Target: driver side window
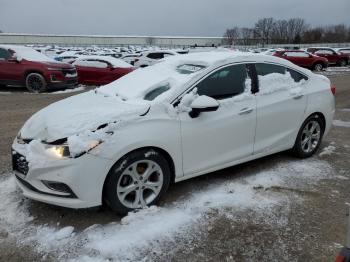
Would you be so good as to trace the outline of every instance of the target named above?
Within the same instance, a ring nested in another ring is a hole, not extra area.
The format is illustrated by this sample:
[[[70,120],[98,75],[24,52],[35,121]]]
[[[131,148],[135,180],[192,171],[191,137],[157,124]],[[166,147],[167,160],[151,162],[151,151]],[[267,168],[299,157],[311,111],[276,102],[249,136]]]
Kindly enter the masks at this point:
[[[8,50],[1,48],[0,49],[0,60],[6,60],[10,58],[11,56],[11,55],[8,51]]]
[[[241,64],[239,65],[234,65],[223,68],[213,73],[207,77],[202,81],[196,85],[197,89],[198,95],[205,95],[219,100],[229,98],[240,94],[244,92],[246,83],[248,76],[247,72],[246,65]]]

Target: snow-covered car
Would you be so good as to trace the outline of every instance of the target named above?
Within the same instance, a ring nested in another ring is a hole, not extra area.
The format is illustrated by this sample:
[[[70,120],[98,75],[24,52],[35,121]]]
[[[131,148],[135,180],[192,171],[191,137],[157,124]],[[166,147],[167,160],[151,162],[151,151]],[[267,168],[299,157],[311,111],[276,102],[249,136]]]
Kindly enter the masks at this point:
[[[134,67],[120,59],[108,56],[84,56],[76,59],[73,64],[76,68],[78,75],[78,80],[79,84],[88,85],[104,85],[110,83],[131,72],[134,70]]]
[[[139,58],[141,54],[137,53],[127,54],[129,53],[125,54],[121,57],[119,58],[126,62],[132,65],[134,65],[135,61],[135,60]]]
[[[94,90],[70,97],[50,105],[33,115],[23,126],[14,141],[12,147],[13,169],[19,185],[26,197],[55,205],[74,208],[83,208],[107,204],[115,211],[123,214],[132,210],[155,204],[164,196],[170,184],[289,149],[297,156],[303,158],[309,157],[317,151],[323,137],[330,129],[335,109],[334,100],[335,91],[328,78],[297,66],[286,60],[277,57],[235,52],[209,52],[175,56],[151,67],[134,71],[112,83]]]
[[[149,51],[142,53],[142,55],[136,59],[134,61],[134,66],[143,68],[144,67],[150,66],[157,63],[162,59],[170,56],[179,55],[177,52],[170,50],[161,50],[157,51]]]

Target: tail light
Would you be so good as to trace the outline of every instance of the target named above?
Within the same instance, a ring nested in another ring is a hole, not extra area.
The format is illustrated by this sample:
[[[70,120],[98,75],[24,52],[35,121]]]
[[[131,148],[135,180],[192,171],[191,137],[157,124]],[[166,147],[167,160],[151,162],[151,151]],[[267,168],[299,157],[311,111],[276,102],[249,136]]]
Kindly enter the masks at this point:
[[[340,255],[338,255],[335,261],[336,262],[346,262],[346,258],[344,256]]]
[[[335,95],[336,93],[336,86],[335,85],[331,85],[330,89],[331,89],[332,94]]]

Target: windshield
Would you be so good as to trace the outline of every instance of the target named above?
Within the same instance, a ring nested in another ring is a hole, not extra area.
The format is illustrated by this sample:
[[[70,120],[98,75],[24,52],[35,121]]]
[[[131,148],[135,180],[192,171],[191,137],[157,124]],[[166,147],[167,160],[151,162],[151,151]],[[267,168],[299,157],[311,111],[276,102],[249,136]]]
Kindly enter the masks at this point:
[[[12,50],[16,53],[17,57],[30,61],[52,62],[56,62],[53,59],[33,49],[24,47],[20,47],[18,48],[9,48]]]
[[[177,70],[177,66],[179,66],[164,62],[145,68],[140,68],[107,85],[103,86],[98,89],[98,92],[110,96],[116,96],[123,100],[140,99],[150,101],[156,100],[157,97],[181,85],[193,77],[194,73],[190,74],[186,73],[181,73]]]

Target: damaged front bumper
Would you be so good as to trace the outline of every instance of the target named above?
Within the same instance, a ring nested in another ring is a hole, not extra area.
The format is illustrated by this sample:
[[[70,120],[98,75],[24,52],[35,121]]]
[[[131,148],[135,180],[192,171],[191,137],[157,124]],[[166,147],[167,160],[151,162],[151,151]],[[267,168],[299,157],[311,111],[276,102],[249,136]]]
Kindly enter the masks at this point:
[[[112,164],[110,160],[87,153],[78,158],[47,159],[42,158],[40,162],[30,166],[26,158],[27,151],[26,148],[27,144],[20,144],[15,140],[12,147],[13,170],[19,187],[23,190],[23,195],[31,199],[55,205],[72,208],[86,208],[101,205],[102,201],[102,191],[105,178]]]

